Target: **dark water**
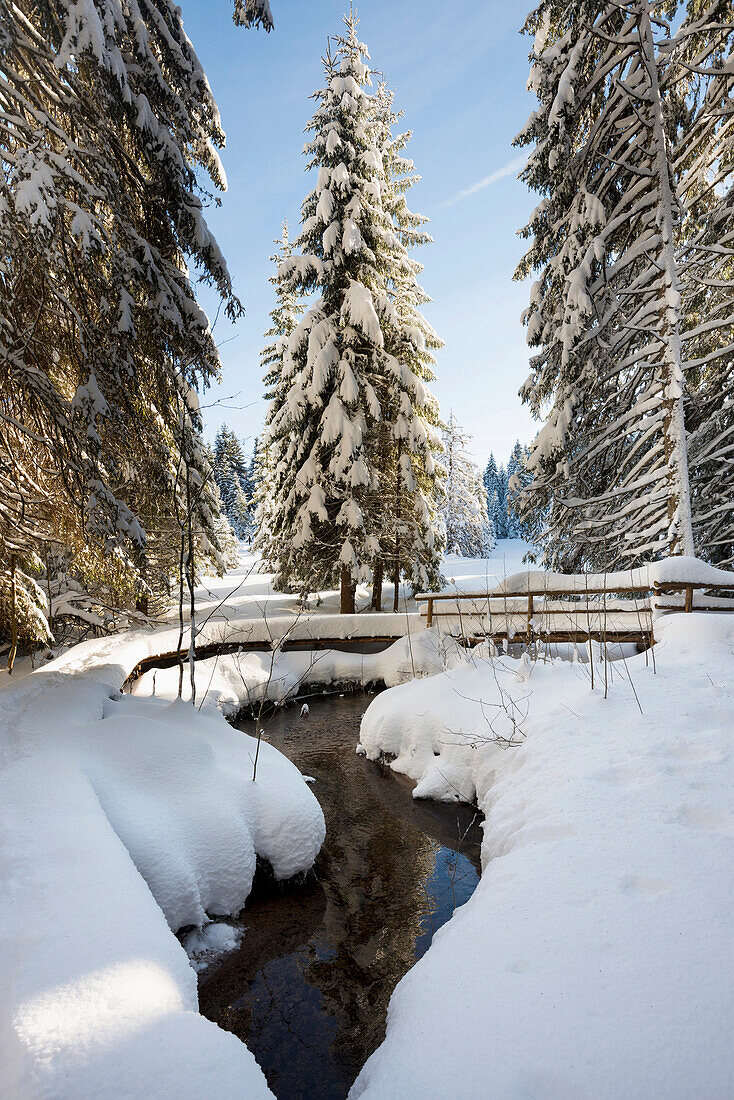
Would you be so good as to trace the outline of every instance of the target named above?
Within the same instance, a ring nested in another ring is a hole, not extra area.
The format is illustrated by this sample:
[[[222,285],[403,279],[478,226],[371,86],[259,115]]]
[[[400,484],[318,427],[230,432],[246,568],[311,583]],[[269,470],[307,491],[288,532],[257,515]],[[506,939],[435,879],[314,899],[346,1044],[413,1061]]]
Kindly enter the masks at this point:
[[[480,817],[464,806],[413,801],[409,782],[355,754],[361,717],[370,700],[364,694],[310,700],[311,715],[301,719],[298,706],[276,714],[266,729],[265,738],[291,758],[303,773],[316,779],[313,789],[324,810],[328,834],[313,877],[302,886],[261,886],[251,897],[239,921],[246,929],[241,948],[200,979],[200,1008],[203,1014],[248,1043],[279,1100],[342,1100],[363,1064],[384,1037],[387,1003],[397,982],[427,949],[436,930],[469,898],[479,880]],[[240,727],[251,733],[254,724],[248,719]]]

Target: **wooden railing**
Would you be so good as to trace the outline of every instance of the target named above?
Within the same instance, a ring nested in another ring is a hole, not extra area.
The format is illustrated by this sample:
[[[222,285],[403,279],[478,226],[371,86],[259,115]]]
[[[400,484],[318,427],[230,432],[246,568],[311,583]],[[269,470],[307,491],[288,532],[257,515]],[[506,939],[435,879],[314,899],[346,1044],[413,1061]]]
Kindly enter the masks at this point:
[[[694,591],[734,593],[734,575],[731,585],[694,582],[656,582],[652,588],[624,586],[564,589],[531,585],[522,592],[487,591],[483,592],[429,592],[415,596],[418,605],[426,604],[426,624],[429,628],[438,617],[459,620],[460,634],[466,635],[465,625],[478,627],[475,633],[488,637],[516,637],[524,635],[528,644],[535,638],[553,641],[571,641],[591,637],[652,643],[653,611],[729,611],[734,612],[734,600],[694,605]],[[559,629],[535,629],[534,619],[565,616],[565,628]],[[683,595],[683,604],[660,604],[659,597]],[[455,606],[441,611],[441,604],[450,603]],[[518,621],[524,629],[514,629]],[[504,625],[497,628],[497,620]]]

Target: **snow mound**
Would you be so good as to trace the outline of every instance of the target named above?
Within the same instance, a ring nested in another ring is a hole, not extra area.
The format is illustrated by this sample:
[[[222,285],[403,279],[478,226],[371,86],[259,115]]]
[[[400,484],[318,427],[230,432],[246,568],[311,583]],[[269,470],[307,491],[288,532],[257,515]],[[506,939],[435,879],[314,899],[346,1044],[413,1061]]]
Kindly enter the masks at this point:
[[[222,921],[212,922],[201,929],[196,929],[187,934],[184,939],[183,944],[194,968],[198,972],[205,970],[215,958],[230,953],[238,948],[243,936],[243,930]]]
[[[294,765],[269,745],[261,745],[256,783],[252,781],[255,740],[232,729],[212,706],[198,712],[187,703],[119,696],[110,685],[124,675],[124,666],[98,670],[38,672],[0,690],[0,835],[3,853],[2,1032],[3,1095],[69,1097],[166,1095],[270,1095],[263,1075],[246,1047],[198,1015],[195,972],[171,930],[184,925],[205,925],[211,915],[238,912],[249,894],[257,855],[270,862],[278,879],[310,868],[324,838],[322,809]]]
[[[676,1099],[731,1096],[734,1084],[730,1036],[733,1000],[727,959],[732,958],[731,913],[734,902],[731,873],[734,844],[734,757],[731,734],[734,709],[734,618],[677,614],[663,621],[654,659],[643,653],[608,666],[607,699],[601,663],[591,691],[589,664],[476,659],[432,678],[396,687],[374,699],[362,721],[361,742],[366,755],[395,754],[394,767],[418,780],[417,796],[475,798],[486,815],[482,878],[475,894],[437,935],[426,955],[399,983],[390,1004],[386,1040],[365,1065],[350,1094],[353,1100],[422,1097],[533,1096],[542,1098],[660,1096]]]

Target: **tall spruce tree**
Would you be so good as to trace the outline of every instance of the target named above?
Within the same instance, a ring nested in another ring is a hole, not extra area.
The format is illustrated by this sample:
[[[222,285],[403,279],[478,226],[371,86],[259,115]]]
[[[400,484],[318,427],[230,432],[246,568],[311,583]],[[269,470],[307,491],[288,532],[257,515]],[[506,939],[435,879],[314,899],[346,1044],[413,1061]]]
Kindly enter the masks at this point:
[[[508,537],[507,491],[507,476],[504,467],[498,467],[493,453],[491,453],[483,475],[483,483],[487,492],[488,510],[489,519],[497,539],[503,539]]]
[[[659,40],[667,40],[668,30],[649,1],[547,0],[531,13],[524,30],[536,33],[530,80],[540,104],[517,141],[535,146],[523,176],[544,197],[522,234],[534,240],[517,274],[540,270],[526,315],[529,343],[540,348],[522,395],[537,414],[547,402],[552,408],[528,459],[534,480],[524,498],[526,509],[548,514],[546,557],[552,564],[574,568],[585,562],[606,567],[626,565],[662,553],[694,553],[684,412],[686,392],[681,345],[681,297],[675,253],[680,211],[676,196],[671,141],[686,119],[680,80]]]
[[[517,439],[507,465],[507,488],[505,498],[505,508],[507,537],[512,538],[532,539],[532,532],[530,526],[524,521],[518,504],[523,492],[526,492],[531,483],[532,477],[528,469],[529,448],[523,447]]]
[[[403,570],[409,562],[413,581],[421,585],[437,567],[438,552],[431,526],[431,499],[437,475],[433,455],[438,443],[430,423],[433,405],[422,378],[427,360],[426,326],[418,321],[418,290],[408,289],[406,252],[382,195],[387,186],[384,146],[384,114],[366,90],[371,80],[364,47],[357,39],[355,19],[345,18],[347,33],[334,38],[336,50],[323,58],[327,85],[314,95],[318,105],[309,126],[313,136],[306,148],[310,168],[318,169],[316,186],[303,203],[299,254],[280,267],[287,288],[321,295],[292,332],[283,356],[282,378],[290,384],[285,402],[271,417],[263,445],[270,449],[274,507],[271,519],[270,544],[281,584],[312,590],[340,583],[343,611],[353,611],[355,583],[370,578],[373,569],[393,552]],[[395,545],[386,545],[381,518],[393,474],[392,494],[401,526]]]
[[[212,476],[217,485],[223,509],[234,531],[238,538],[249,538],[252,532],[253,524],[251,512],[252,488],[250,469],[242,444],[235,434],[227,425],[223,423],[216,437],[212,457]]]
[[[401,383],[388,385],[379,432],[380,489],[381,507],[373,522],[380,524],[380,544],[390,548],[387,563],[382,555],[373,561],[373,609],[381,609],[384,568],[389,564],[393,583],[393,612],[398,610],[401,575],[407,575],[414,585],[424,587],[437,583],[441,543],[435,538],[443,473],[439,460],[442,450],[439,404],[427,388],[434,379],[435,351],[443,345],[423,315],[421,308],[431,300],[418,281],[424,266],[410,251],[433,241],[426,229],[428,218],[409,209],[406,193],[420,180],[412,160],[403,154],[413,134],[409,131],[393,133],[403,116],[394,109],[394,93],[382,79],[374,98],[375,138],[382,159],[378,178],[383,209],[391,217],[394,237],[387,240],[388,292],[405,336],[393,349],[397,361],[422,383],[412,390]]]

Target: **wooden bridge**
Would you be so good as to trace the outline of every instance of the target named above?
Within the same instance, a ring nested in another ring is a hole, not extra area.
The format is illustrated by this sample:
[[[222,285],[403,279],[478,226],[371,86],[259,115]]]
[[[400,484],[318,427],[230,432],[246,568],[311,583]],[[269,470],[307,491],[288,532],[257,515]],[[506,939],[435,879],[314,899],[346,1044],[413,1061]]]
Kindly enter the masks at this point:
[[[417,612],[395,614],[370,612],[352,616],[317,612],[256,618],[212,619],[199,632],[196,647],[196,660],[202,660],[230,653],[271,651],[276,646],[281,652],[334,650],[367,654],[382,651],[406,635],[424,626]],[[156,668],[168,668],[189,657],[188,623],[184,644],[178,648],[178,629],[152,633],[146,642],[145,650],[134,662],[124,681],[125,688],[147,671]]]
[[[197,660],[234,652],[279,650],[340,650],[365,653],[380,651],[424,626],[434,626],[471,646],[485,639],[530,644],[537,641],[583,643],[591,639],[612,642],[631,642],[647,649],[654,641],[655,616],[671,612],[734,611],[734,598],[724,598],[722,592],[734,597],[734,574],[707,566],[711,579],[658,581],[649,577],[645,567],[623,574],[570,576],[542,573],[521,573],[484,592],[430,592],[415,596],[420,613],[410,610],[397,614],[366,611],[352,616],[320,612],[209,620],[200,628],[196,646]],[[125,686],[151,668],[171,666],[188,655],[189,638],[179,650],[178,628],[158,632],[132,631]],[[117,663],[121,660],[120,635],[109,638],[106,660]]]
[[[417,595],[416,600],[428,626],[435,626],[469,644],[475,644],[484,639],[529,644],[540,641],[550,643],[584,643],[591,639],[603,642],[632,642],[645,649],[654,643],[654,622],[657,615],[672,612],[734,612],[734,599],[721,596],[724,592],[734,595],[734,573],[730,583],[695,581],[654,581],[651,586],[640,585],[634,576],[631,583],[607,583],[602,574],[561,578],[573,583],[554,588],[555,575],[550,574],[546,583],[542,574],[519,574],[516,585],[506,583],[486,592],[430,592]],[[524,586],[520,578],[528,578]]]

